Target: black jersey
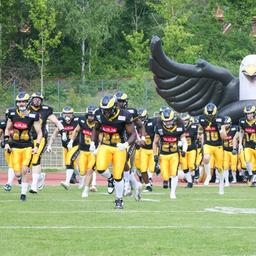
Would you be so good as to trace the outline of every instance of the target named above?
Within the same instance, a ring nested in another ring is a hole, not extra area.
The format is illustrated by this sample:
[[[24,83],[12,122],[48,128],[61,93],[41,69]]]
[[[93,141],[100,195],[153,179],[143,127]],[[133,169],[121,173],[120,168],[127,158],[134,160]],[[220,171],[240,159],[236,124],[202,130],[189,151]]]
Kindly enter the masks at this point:
[[[186,129],[185,127],[185,133],[184,133],[186,137],[188,146],[188,151],[189,151],[193,150],[197,148],[197,142],[198,130],[198,126],[199,125],[191,123],[193,124],[189,125]]]
[[[101,131],[103,134],[102,144],[112,146],[116,146],[117,143],[124,143],[125,141],[125,134],[126,128],[124,127],[128,124],[130,124],[133,122],[133,118],[131,114],[127,111],[123,109],[118,109],[117,113],[111,119],[107,119],[102,113],[100,109],[96,111],[95,116],[97,122],[99,123]]]
[[[64,130],[67,134],[67,141],[62,141],[62,146],[66,148],[67,148],[67,145],[71,138],[72,134],[79,122],[79,118],[74,116],[68,124],[63,117],[60,117],[59,120],[62,124],[64,128]],[[79,136],[77,136],[73,143],[73,146],[77,146],[79,143]]]
[[[155,129],[157,121],[156,118],[149,118],[149,120],[148,118],[144,124],[145,128],[146,135],[145,133],[145,145],[143,145],[140,147],[147,149],[152,149],[154,137],[155,135]]]
[[[234,126],[233,124],[227,132],[227,137],[228,138],[224,139],[223,143],[223,147],[225,151],[230,151],[230,153],[233,149],[233,139],[236,133],[237,132],[239,131],[239,127],[235,125]]]
[[[4,133],[6,126],[6,120],[0,120],[0,131],[1,129],[3,133]]]
[[[33,146],[32,138],[30,134],[34,123],[35,121],[39,121],[39,115],[36,113],[29,113],[25,115],[21,113],[16,109],[10,109],[8,114],[8,118],[12,121],[13,127],[12,143],[12,147],[16,148],[20,148],[31,147]]]
[[[126,110],[132,115],[133,121],[137,119],[139,117],[137,109],[133,108],[127,108]]]
[[[199,124],[202,126],[204,135],[204,144],[210,145],[213,146],[221,146],[222,144],[222,140],[220,136],[220,132],[221,126],[223,123],[223,118],[221,117],[215,117],[211,122],[207,120],[206,116],[205,115],[201,115],[199,119]]]
[[[80,117],[79,120],[79,125],[81,129],[79,141],[79,148],[84,151],[89,151],[91,139],[92,131],[95,124],[94,122],[90,123],[87,121],[86,117]]]
[[[160,154],[166,155],[168,154],[177,153],[178,151],[178,141],[179,141],[181,136],[185,131],[185,130],[184,126],[176,126],[170,129],[165,128],[162,123],[158,123],[156,127],[156,131],[155,131],[160,137],[160,143],[161,145],[160,150]]]
[[[241,129],[243,129],[244,133],[244,146],[248,148],[252,148],[255,149],[256,147],[256,122],[255,120],[252,122],[247,121],[246,118],[241,118],[239,122]]]
[[[44,105],[43,105],[38,108],[31,106],[31,111],[39,114],[40,122],[43,135],[43,137],[47,138],[48,134],[47,127],[46,129],[47,121],[48,117],[53,114],[53,110],[50,106]],[[33,140],[34,139],[36,139],[36,133],[33,128],[32,131]]]

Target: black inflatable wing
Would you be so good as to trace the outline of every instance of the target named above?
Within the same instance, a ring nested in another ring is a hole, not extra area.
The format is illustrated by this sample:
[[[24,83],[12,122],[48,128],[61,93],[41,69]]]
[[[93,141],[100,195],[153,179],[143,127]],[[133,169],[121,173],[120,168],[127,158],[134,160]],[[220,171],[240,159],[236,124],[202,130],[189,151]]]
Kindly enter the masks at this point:
[[[239,80],[235,77],[227,70],[210,64],[203,60],[199,60],[195,65],[185,64],[181,64],[173,61],[168,58],[163,51],[160,38],[156,36],[154,36],[151,41],[151,51],[152,55],[150,58],[150,69],[154,74],[154,78],[156,85],[156,89],[159,95],[166,100],[166,101],[172,108],[178,112],[188,112],[192,115],[196,115],[201,114],[205,105],[210,102],[214,103],[220,109],[229,104],[238,101],[239,95]]]

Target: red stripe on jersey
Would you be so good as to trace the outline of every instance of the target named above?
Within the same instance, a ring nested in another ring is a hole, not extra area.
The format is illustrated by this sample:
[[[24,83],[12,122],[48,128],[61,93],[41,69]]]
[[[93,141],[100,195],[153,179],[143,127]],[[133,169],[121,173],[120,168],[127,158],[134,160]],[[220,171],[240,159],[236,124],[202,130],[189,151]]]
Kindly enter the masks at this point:
[[[117,128],[109,126],[104,125],[103,127],[102,125],[102,130],[107,133],[112,133],[110,134],[115,133],[117,132]]]
[[[72,131],[76,128],[73,126],[65,126],[64,129],[66,131]]]
[[[28,128],[28,124],[27,123],[19,122],[15,122],[14,124],[14,128],[21,129],[27,129]]]
[[[210,126],[205,128],[206,131],[211,131],[209,132],[213,131],[216,131],[216,127],[214,126]]]
[[[83,129],[85,130],[82,131],[84,135],[89,136],[93,135],[92,134],[92,131],[88,130]]]
[[[253,128],[245,128],[245,131],[248,133],[255,133],[255,129]]]
[[[177,142],[177,138],[176,137],[168,136],[164,136],[163,139],[163,141],[168,142]]]

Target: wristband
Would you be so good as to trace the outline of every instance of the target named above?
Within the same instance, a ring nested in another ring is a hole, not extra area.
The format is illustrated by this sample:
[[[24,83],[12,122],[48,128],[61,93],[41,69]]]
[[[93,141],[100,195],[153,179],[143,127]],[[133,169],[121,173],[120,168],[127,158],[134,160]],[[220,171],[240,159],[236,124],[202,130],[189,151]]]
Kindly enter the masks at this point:
[[[40,144],[41,143],[36,143],[36,147],[39,148]]]
[[[7,135],[5,135],[4,138],[4,142],[7,143],[8,143],[10,137]]]

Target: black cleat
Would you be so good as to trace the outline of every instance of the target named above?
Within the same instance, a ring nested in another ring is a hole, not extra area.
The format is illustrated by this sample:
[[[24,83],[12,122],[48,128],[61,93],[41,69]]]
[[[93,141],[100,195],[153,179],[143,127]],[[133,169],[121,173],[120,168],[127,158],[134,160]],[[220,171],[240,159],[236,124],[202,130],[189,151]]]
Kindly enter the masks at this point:
[[[150,185],[146,186],[143,192],[152,192],[152,187],[153,186]]]
[[[123,209],[123,200],[121,199],[116,199],[115,202],[115,209]]]
[[[32,189],[31,190],[30,188],[29,193],[36,194],[37,194],[37,191],[36,191]]]
[[[193,183],[188,182],[186,187],[184,188],[192,188],[193,187]]]
[[[251,187],[256,187],[256,182],[252,182],[250,186]]]
[[[25,202],[26,200],[26,195],[25,194],[21,194],[20,196],[20,200],[21,202]]]
[[[4,190],[8,192],[11,191],[12,187],[10,184],[5,184],[3,187]]]
[[[107,190],[109,194],[112,194],[114,191],[114,181],[113,177],[112,177],[108,179],[108,189]]]
[[[169,178],[169,187],[171,190],[171,182],[172,178]]]
[[[166,189],[168,188],[168,181],[163,181],[163,188]]]
[[[19,177],[18,180],[18,184],[21,185],[22,181],[22,177]]]

